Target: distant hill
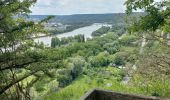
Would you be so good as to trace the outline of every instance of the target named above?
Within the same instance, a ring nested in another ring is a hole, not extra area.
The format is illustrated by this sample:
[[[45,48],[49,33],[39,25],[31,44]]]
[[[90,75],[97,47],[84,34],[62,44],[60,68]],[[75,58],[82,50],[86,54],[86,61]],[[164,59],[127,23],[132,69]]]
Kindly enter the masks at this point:
[[[56,15],[56,17],[50,22],[56,22],[65,24],[69,24],[84,23],[92,24],[93,23],[108,23],[112,24],[119,23],[124,23],[124,19],[126,15],[125,13],[112,13],[110,14],[83,14],[67,15]],[[30,20],[32,20],[37,21],[42,19],[48,16],[46,15],[30,15]],[[133,15],[137,16],[142,15],[142,13],[134,13]]]

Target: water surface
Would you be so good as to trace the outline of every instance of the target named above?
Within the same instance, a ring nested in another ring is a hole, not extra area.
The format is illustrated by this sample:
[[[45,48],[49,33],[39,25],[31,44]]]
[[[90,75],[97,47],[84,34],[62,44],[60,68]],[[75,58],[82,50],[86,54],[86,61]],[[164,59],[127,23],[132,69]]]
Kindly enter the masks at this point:
[[[91,34],[93,34],[91,33],[102,27],[103,26],[109,26],[110,28],[110,25],[104,24],[92,24],[94,25],[84,27],[74,30],[73,31],[60,34],[51,36],[37,38],[33,40],[36,42],[40,42],[38,43],[43,42],[45,46],[50,46],[51,45],[51,41],[52,37],[56,37],[60,38],[74,36],[80,34],[84,34],[85,38],[85,39],[90,38],[92,38]]]

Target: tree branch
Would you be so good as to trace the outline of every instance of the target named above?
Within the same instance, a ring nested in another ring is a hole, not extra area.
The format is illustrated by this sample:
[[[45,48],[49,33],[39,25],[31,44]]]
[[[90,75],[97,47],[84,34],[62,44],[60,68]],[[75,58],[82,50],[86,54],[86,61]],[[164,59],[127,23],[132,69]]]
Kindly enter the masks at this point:
[[[26,65],[27,65],[38,62],[38,61],[35,60],[35,61],[24,63],[19,65],[15,65],[7,67],[1,68],[0,71],[8,70],[11,69],[18,68],[22,68]]]
[[[26,75],[23,77],[15,81],[13,81],[9,84],[5,86],[5,87],[0,90],[0,94],[2,94],[7,90],[14,85],[27,78],[30,76],[31,76],[39,71],[35,71],[31,73],[27,75]]]

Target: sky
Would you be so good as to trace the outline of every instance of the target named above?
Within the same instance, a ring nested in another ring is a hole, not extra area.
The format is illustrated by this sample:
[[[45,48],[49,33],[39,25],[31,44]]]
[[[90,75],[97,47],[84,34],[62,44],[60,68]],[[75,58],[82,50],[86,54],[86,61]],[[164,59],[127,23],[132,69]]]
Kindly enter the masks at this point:
[[[121,13],[125,11],[125,6],[123,5],[125,1],[126,0],[38,0],[36,4],[35,5],[31,7],[32,15],[63,15],[80,14],[93,14],[110,13]]]

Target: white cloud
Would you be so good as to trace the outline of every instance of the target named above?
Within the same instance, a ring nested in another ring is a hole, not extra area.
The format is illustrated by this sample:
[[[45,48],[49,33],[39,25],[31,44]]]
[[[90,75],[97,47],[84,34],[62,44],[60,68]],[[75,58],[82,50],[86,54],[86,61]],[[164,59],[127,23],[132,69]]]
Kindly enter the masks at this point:
[[[51,6],[53,1],[54,0],[38,0],[36,4],[36,6]]]
[[[123,5],[123,4],[125,0],[38,0],[37,4],[33,7],[31,9],[33,13],[31,14],[37,14],[46,15],[46,14],[50,15],[73,14],[91,13],[115,13],[124,12],[125,8]]]

